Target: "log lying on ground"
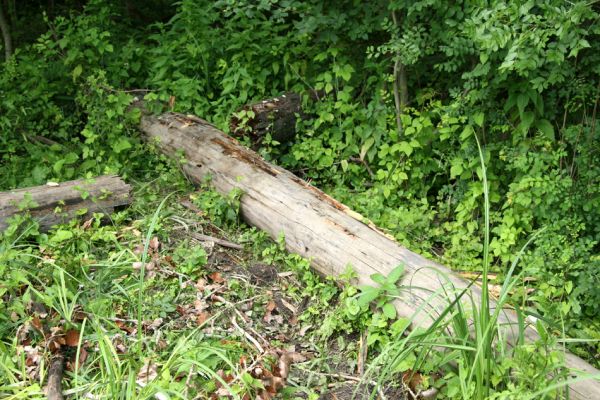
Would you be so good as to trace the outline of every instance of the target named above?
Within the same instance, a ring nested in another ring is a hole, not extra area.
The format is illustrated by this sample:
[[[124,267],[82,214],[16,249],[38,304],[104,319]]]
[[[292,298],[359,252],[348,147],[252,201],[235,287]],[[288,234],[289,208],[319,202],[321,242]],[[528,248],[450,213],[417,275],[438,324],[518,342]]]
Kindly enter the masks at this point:
[[[5,192],[0,192],[0,230],[7,227],[9,218],[20,212],[23,205],[27,205],[27,211],[34,218],[39,221],[40,229],[47,230],[54,225],[66,222],[84,211],[89,216],[96,212],[101,212],[108,215],[113,212],[115,207],[129,204],[131,187],[117,176],[102,176],[97,178],[88,180],[86,179],[63,182],[59,184],[38,186]]]
[[[284,233],[287,249],[310,259],[313,267],[322,274],[333,276],[343,273],[349,264],[358,274],[358,284],[371,285],[370,275],[378,272],[387,276],[398,264],[404,264],[406,272],[402,284],[412,288],[403,290],[401,300],[395,304],[400,316],[411,317],[427,304],[439,308],[446,304],[427,297],[450,282],[459,289],[468,287],[468,282],[456,276],[447,268],[406,249],[371,225],[361,222],[361,217],[342,204],[283,169],[266,162],[254,152],[245,148],[207,122],[195,117],[176,114],[166,114],[160,117],[144,116],[141,122],[142,131],[166,153],[172,155],[182,151],[187,161],[182,167],[192,180],[199,182],[207,175],[212,176],[212,184],[220,193],[228,193],[235,187],[245,192],[241,199],[241,213],[246,222],[267,232],[274,238]],[[600,381],[585,381],[570,385],[572,399],[600,399]],[[574,371],[597,374],[598,370],[576,356],[567,353],[567,365]],[[510,328],[517,325],[517,316],[510,309],[500,315],[507,328],[505,335],[514,344],[517,334]],[[480,297],[480,290],[472,285],[469,292],[477,302]],[[537,332],[529,327],[525,333],[530,340],[538,338]],[[427,317],[415,322],[424,324],[431,323]]]

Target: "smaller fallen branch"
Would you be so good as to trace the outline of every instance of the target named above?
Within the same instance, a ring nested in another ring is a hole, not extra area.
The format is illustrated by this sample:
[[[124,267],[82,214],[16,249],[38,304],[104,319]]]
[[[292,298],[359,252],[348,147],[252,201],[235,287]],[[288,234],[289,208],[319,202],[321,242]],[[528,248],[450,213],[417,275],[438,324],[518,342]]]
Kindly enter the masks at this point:
[[[61,384],[63,372],[64,358],[63,354],[56,354],[52,359],[50,365],[48,374],[47,395],[48,400],[63,400],[62,388]]]
[[[126,205],[130,203],[130,197],[131,187],[116,176],[102,176],[91,180],[84,179],[20,189],[6,192],[0,192],[0,231],[8,227],[8,220],[16,214],[27,212],[40,223],[40,230],[47,230],[54,225],[67,222],[78,215],[90,216],[94,213],[103,213],[108,215],[112,213],[115,207]]]

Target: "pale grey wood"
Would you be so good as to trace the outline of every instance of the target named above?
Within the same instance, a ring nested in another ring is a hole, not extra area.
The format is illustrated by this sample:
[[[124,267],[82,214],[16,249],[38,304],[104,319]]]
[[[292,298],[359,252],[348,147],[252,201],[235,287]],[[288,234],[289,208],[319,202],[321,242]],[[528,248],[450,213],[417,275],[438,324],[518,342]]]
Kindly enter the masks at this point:
[[[442,309],[445,303],[438,298],[432,298],[432,293],[438,293],[449,283],[459,289],[467,287],[468,283],[455,275],[447,268],[406,249],[372,225],[361,221],[362,217],[334,199],[285,170],[266,162],[254,152],[245,148],[207,122],[196,117],[177,114],[166,114],[159,117],[153,116],[142,116],[141,127],[148,139],[169,155],[183,154],[186,160],[182,167],[192,180],[200,182],[207,176],[211,177],[213,186],[221,193],[228,193],[235,188],[242,189],[241,212],[246,222],[265,231],[275,239],[283,232],[287,249],[311,260],[312,267],[324,275],[335,276],[343,273],[349,264],[359,274],[356,284],[373,285],[369,276],[377,272],[386,275],[399,264],[404,264],[406,273],[402,281],[402,298],[395,303],[400,316],[409,317],[418,314],[415,324],[427,325],[431,320],[425,316],[426,312],[434,313]],[[571,384],[571,399],[600,399],[600,384],[597,380]],[[506,323],[505,337],[508,342],[514,342],[517,317],[511,310],[503,310],[501,320]],[[575,371],[598,374],[598,370],[574,355],[567,354],[567,365]],[[480,289],[472,285],[469,290],[476,301],[480,298]],[[529,326],[526,333],[529,339],[538,338],[537,332]]]
[[[78,211],[87,210],[85,216],[89,216],[98,211],[110,216],[115,207],[125,205],[130,203],[131,186],[127,184],[117,176],[102,176],[97,178],[76,180],[50,185],[45,185],[14,190],[0,193],[0,230],[6,228],[8,219],[21,211],[19,206],[28,197],[35,205],[27,210],[39,223],[42,230],[46,230],[57,224],[67,222],[77,215]]]

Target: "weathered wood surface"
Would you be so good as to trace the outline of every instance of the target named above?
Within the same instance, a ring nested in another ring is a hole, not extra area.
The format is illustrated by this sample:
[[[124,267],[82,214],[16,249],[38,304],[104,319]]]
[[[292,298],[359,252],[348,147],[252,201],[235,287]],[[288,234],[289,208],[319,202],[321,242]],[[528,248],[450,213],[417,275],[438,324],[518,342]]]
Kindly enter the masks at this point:
[[[424,303],[430,303],[439,309],[444,303],[427,298],[449,282],[458,288],[466,288],[468,282],[456,276],[447,268],[406,249],[372,225],[361,222],[360,215],[282,168],[267,163],[254,152],[245,148],[207,122],[195,117],[176,114],[166,114],[162,116],[143,116],[141,123],[142,131],[166,153],[172,155],[182,150],[187,161],[182,167],[191,179],[200,182],[205,176],[210,175],[214,186],[220,193],[227,193],[235,187],[245,192],[241,199],[241,213],[246,222],[267,232],[274,238],[284,233],[287,249],[310,259],[313,268],[323,274],[333,276],[341,274],[350,264],[359,276],[357,284],[373,285],[368,276],[377,272],[386,275],[399,264],[404,264],[406,273],[402,281],[404,288],[401,300],[395,303],[400,316],[410,317],[422,308],[431,311]],[[585,381],[570,385],[572,399],[600,399],[600,381]],[[581,359],[571,354],[567,354],[567,364],[574,371],[596,374],[600,372]],[[507,327],[505,335],[509,342],[514,342],[516,336],[510,326],[516,327],[517,317],[511,310],[504,310],[501,318]],[[471,285],[470,292],[476,300],[480,298],[480,289]],[[538,338],[537,331],[528,327],[526,334],[529,339]],[[424,317],[414,323],[426,324],[430,321]]]
[[[108,215],[113,212],[115,207],[129,204],[131,187],[117,176],[103,176],[89,180],[85,179],[63,182],[56,185],[46,185],[19,189],[6,192],[0,192],[0,230],[6,228],[8,219],[21,211],[19,206],[27,197],[34,203],[27,211],[38,221],[42,230],[46,230],[57,224],[67,222],[74,217],[83,209],[87,210],[86,215],[90,215],[95,212],[101,212]]]

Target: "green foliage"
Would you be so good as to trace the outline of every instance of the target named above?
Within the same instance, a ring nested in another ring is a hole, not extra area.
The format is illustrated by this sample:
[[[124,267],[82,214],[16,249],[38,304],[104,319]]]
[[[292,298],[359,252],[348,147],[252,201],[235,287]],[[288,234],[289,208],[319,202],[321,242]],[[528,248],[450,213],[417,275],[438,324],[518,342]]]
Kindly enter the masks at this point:
[[[367,286],[361,286],[359,294],[354,298],[347,299],[346,304],[351,314],[357,314],[360,309],[367,308],[372,302],[376,310],[381,310],[383,317],[392,320],[396,318],[396,310],[392,300],[399,295],[399,290],[397,286],[397,282],[401,277],[404,271],[404,267],[400,265],[393,269],[387,277],[379,273],[371,275],[371,279],[378,285],[377,287]],[[356,309],[356,313],[352,311]]]
[[[180,0],[171,8],[159,0],[148,2],[132,1],[135,13],[119,1],[92,0],[80,9],[65,1],[55,15],[44,17],[26,5],[19,17],[34,22],[17,33],[17,53],[0,67],[0,190],[112,173],[143,183],[138,194],[159,202],[165,195],[151,189],[169,182],[168,164],[140,142],[137,131],[139,112],[128,108],[134,97],[144,96],[152,111],[171,110],[201,115],[226,130],[230,115],[243,104],[291,91],[303,94],[303,118],[298,121],[296,141],[284,145],[266,139],[260,153],[323,188],[409,247],[463,271],[488,269],[505,276],[527,238],[544,227],[525,252],[517,270],[533,288],[520,287],[512,301],[550,322],[552,331],[593,338],[599,338],[600,164],[598,114],[600,63],[598,5],[587,1],[539,1],[443,2],[438,0],[357,2],[348,0],[331,2],[313,0],[209,1]],[[392,330],[388,303],[387,278],[377,277],[378,288],[364,290],[323,288],[302,260],[285,257],[279,247],[260,248],[268,260],[285,262],[302,270],[311,298],[340,298],[345,307],[340,321],[326,320],[322,332],[362,330],[369,324],[371,337],[380,345]],[[20,216],[4,234],[4,259],[26,266],[28,246],[15,253],[12,242],[34,238],[60,256],[77,250],[87,254],[100,243],[115,243],[115,233],[101,227],[92,235],[73,225],[42,236]],[[239,192],[225,199],[205,191],[192,201],[217,223],[232,226],[238,222]],[[396,116],[394,67],[401,64],[406,76],[408,105]],[[482,141],[489,185],[489,213],[482,207],[484,194],[483,173],[474,136]],[[10,291],[32,276],[9,273],[0,263]],[[59,290],[61,280],[42,268],[40,279]],[[78,289],[66,288],[63,295],[65,316]],[[91,313],[109,308],[99,295],[89,302]],[[490,219],[489,256],[485,249],[486,216]],[[314,319],[323,311],[325,300],[308,311]],[[366,304],[374,296],[378,312],[369,314]],[[599,349],[590,344],[578,351],[595,355]],[[193,263],[203,263],[200,249],[194,249]],[[146,233],[151,221],[146,216],[138,227]],[[92,290],[100,294],[108,285],[100,284]],[[72,273],[72,265],[63,265],[65,274]],[[308,92],[319,95],[318,101],[311,100]]]

